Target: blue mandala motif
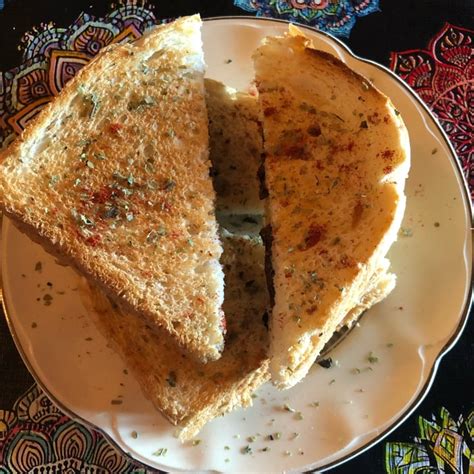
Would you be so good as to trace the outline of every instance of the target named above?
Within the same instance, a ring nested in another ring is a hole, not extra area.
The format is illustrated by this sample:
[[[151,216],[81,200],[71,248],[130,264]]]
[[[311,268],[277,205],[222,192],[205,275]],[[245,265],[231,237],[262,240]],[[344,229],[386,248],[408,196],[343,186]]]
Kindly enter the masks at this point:
[[[335,1],[325,0],[234,0],[235,5],[247,11],[252,12],[261,17],[270,17],[284,19],[293,22],[297,22],[307,24],[321,30],[332,34],[336,36],[348,37],[358,17],[362,17],[374,12],[379,11],[379,0],[339,0]]]

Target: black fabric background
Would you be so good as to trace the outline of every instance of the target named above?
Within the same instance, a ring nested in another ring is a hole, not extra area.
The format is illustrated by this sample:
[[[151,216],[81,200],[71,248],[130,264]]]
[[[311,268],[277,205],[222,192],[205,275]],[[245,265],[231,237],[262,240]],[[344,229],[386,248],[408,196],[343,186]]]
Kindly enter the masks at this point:
[[[357,54],[388,66],[391,51],[425,48],[430,40],[447,21],[461,27],[474,28],[474,0],[412,0],[408,1],[380,0],[381,11],[359,19],[352,31],[350,38],[342,40]],[[474,321],[471,317],[462,336],[456,346],[442,359],[433,385],[427,397],[409,418],[387,438],[353,460],[331,470],[331,474],[346,474],[359,473],[376,474],[385,472],[384,449],[385,441],[411,441],[417,434],[416,420],[418,416],[429,418],[443,406],[456,418],[461,414],[467,414],[474,406]],[[23,33],[42,22],[54,21],[58,26],[68,26],[82,10],[100,16],[109,10],[109,2],[89,0],[62,1],[48,0],[7,0],[4,11],[0,11],[0,70],[5,71],[19,64],[20,56],[17,48]],[[34,382],[22,362],[11,338],[4,318],[0,316],[0,409],[11,408],[16,399]],[[198,12],[204,17],[246,14],[243,10],[233,6],[232,0],[177,0],[165,2],[155,1],[155,13],[158,18],[174,17]]]

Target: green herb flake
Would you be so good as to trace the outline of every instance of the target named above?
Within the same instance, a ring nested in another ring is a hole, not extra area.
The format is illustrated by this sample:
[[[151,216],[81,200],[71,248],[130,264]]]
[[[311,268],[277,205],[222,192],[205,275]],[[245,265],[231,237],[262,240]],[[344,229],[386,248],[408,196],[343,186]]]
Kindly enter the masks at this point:
[[[394,109],[394,112],[396,116],[399,116],[400,114],[400,112],[396,109]]]
[[[316,402],[311,402],[310,405],[312,407],[318,407],[320,406],[320,402],[318,401],[314,401]]]
[[[201,442],[200,438],[192,441],[192,446],[198,446]]]
[[[112,400],[111,401],[111,405],[121,405],[123,402],[123,400],[118,399],[114,399]]]
[[[390,343],[392,342],[388,343],[387,342],[386,347],[391,348],[394,346],[394,343]]]
[[[132,431],[131,433],[131,437],[134,439],[137,439],[138,438],[138,434],[137,431]]]
[[[372,364],[377,363],[379,360],[377,356],[375,356],[373,352],[370,352],[367,358],[368,362]]]
[[[291,451],[287,450],[283,453],[287,456],[292,456],[292,455]]]
[[[100,151],[102,152],[95,153],[94,156],[97,160],[102,161],[106,159],[107,158],[104,152]]]
[[[399,232],[399,236],[400,235],[404,237],[412,237],[413,235],[413,231],[409,228],[401,227]]]
[[[227,457],[224,461],[227,463],[231,462],[230,461],[229,457],[228,459]]]
[[[367,129],[368,128],[368,124],[366,120],[362,121],[361,120],[359,128]]]
[[[163,457],[167,455],[168,449],[166,448],[160,448],[152,454],[154,455],[152,456]]]
[[[164,190],[168,192],[172,191],[176,186],[176,182],[174,180],[170,179],[167,179],[163,187]]]
[[[176,374],[174,371],[170,371],[166,380],[169,386],[174,387],[172,388],[176,387],[177,383],[177,379]]]
[[[54,187],[58,182],[60,178],[58,175],[52,175],[49,182],[49,187]]]
[[[228,59],[224,62],[227,64],[228,64],[232,63],[232,59]]]
[[[351,370],[352,374],[356,374],[357,375],[361,373],[361,370],[358,368],[354,368]]]
[[[289,411],[287,412],[295,413],[296,411],[295,409],[291,407],[287,404],[284,404],[284,410]]]
[[[331,379],[330,383],[329,381],[329,385],[330,385],[334,384],[336,380],[335,379]]]
[[[249,436],[247,439],[248,442],[251,443],[255,442],[257,438],[254,434],[253,436]]]
[[[296,439],[301,435],[297,432],[295,432],[292,434],[292,438],[291,438],[292,440]]]
[[[299,421],[303,420],[304,418],[303,414],[301,413],[303,412],[297,411],[295,415],[295,419],[297,419]]]
[[[52,303],[53,297],[49,294],[45,294],[43,297],[43,301],[45,306],[50,306]]]
[[[435,155],[438,151],[438,149],[436,148],[434,148],[431,153],[433,155]]]
[[[270,448],[269,447],[265,447],[261,449],[262,452],[266,452],[270,451]]]
[[[241,449],[241,453],[244,454],[252,454],[252,448],[248,445],[247,445]]]

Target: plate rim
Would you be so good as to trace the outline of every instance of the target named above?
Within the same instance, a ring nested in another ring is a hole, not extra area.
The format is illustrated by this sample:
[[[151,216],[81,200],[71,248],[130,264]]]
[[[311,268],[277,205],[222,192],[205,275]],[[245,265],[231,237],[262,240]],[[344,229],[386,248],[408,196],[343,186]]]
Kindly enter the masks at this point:
[[[400,426],[411,415],[427,396],[436,376],[441,360],[457,343],[464,331],[470,316],[474,301],[473,287],[474,279],[473,268],[474,248],[474,210],[467,182],[453,146],[446,133],[433,113],[412,88],[387,67],[375,61],[357,55],[341,40],[331,34],[307,25],[282,19],[244,15],[229,15],[202,18],[202,22],[218,22],[224,20],[249,20],[253,22],[262,22],[287,24],[294,24],[304,30],[308,30],[312,33],[326,37],[344,50],[351,57],[363,63],[369,64],[387,74],[399,84],[424,111],[431,120],[449,150],[449,159],[454,166],[458,178],[459,178],[467,214],[470,214],[470,232],[471,236],[470,259],[467,259],[468,273],[465,284],[470,283],[471,293],[467,292],[460,315],[459,323],[450,338],[440,350],[436,357],[423,385],[417,396],[398,417],[391,425],[361,446],[343,456],[320,467],[315,472],[323,472],[341,465],[355,458],[377,444]],[[130,460],[147,467],[147,464],[126,451],[102,428],[76,414],[53,396],[49,390],[36,373],[27,357],[14,326],[2,286],[0,286],[0,301],[10,333],[22,360],[34,380],[53,402],[70,418],[83,424],[92,430],[97,431],[119,452]],[[7,226],[3,222],[2,229],[2,247],[0,258],[2,258]],[[310,464],[299,468],[306,472],[312,470]],[[187,472],[181,469],[172,469],[177,472]],[[13,225],[8,216],[4,216],[8,220],[8,224]],[[4,268],[2,264],[1,274],[3,278]],[[210,470],[207,472],[218,472]]]

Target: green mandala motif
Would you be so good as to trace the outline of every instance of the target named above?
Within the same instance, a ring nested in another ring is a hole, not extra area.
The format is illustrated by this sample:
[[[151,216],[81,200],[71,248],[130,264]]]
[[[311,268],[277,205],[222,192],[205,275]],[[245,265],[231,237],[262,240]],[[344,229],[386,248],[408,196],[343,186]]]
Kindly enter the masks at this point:
[[[474,409],[465,417],[461,415],[456,421],[446,408],[442,407],[437,415],[432,415],[432,419],[428,420],[422,417],[418,417],[418,426],[419,436],[415,438],[414,443],[402,442],[391,442],[386,444],[385,457],[386,472],[390,474],[470,474],[474,473]]]

